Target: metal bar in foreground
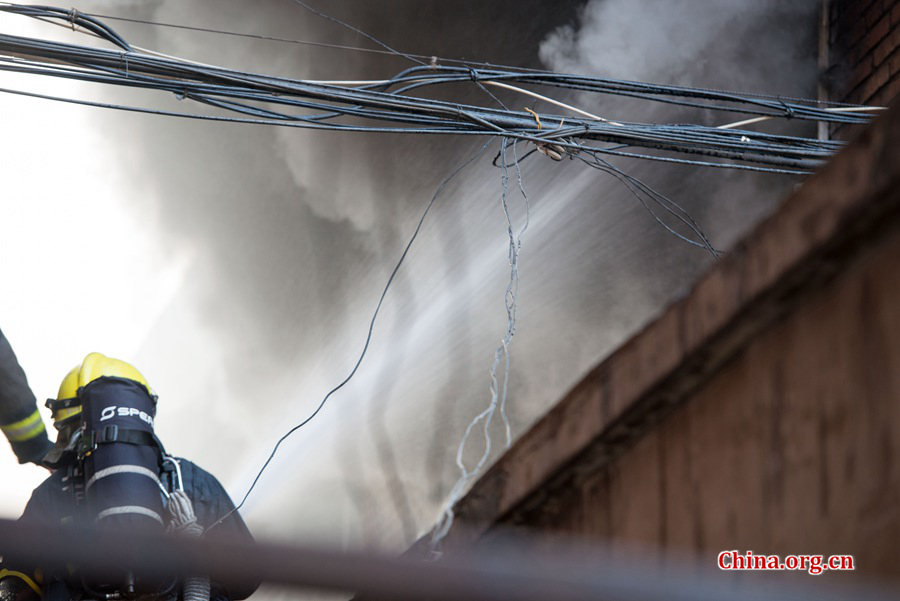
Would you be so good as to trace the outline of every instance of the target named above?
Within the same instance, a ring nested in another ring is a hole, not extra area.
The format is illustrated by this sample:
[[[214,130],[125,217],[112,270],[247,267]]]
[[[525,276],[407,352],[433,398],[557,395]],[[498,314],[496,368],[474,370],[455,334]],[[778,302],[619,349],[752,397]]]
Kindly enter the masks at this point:
[[[666,568],[663,575],[656,564],[617,561],[581,545],[567,545],[554,552],[518,545],[488,546],[430,561],[358,552],[343,552],[280,544],[253,544],[147,535],[106,536],[100,545],[98,530],[69,530],[0,520],[0,553],[9,559],[52,568],[74,563],[83,574],[101,576],[126,567],[148,576],[203,574],[224,585],[262,581],[282,585],[354,593],[375,599],[449,601],[727,601],[816,600],[888,601],[898,599],[898,591],[874,587],[839,588],[831,577],[827,588],[810,577],[811,585],[776,584],[746,574],[739,581],[695,564]]]

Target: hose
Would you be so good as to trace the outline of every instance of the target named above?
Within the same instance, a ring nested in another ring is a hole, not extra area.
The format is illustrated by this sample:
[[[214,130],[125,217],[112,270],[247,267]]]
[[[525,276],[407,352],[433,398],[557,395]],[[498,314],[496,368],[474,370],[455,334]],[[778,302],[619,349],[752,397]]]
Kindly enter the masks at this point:
[[[176,490],[170,494],[167,510],[170,520],[170,526],[173,531],[192,537],[200,537],[203,533],[204,529],[198,522],[190,499],[183,490]],[[183,601],[210,601],[210,581],[208,577],[190,576],[185,579],[183,586]]]

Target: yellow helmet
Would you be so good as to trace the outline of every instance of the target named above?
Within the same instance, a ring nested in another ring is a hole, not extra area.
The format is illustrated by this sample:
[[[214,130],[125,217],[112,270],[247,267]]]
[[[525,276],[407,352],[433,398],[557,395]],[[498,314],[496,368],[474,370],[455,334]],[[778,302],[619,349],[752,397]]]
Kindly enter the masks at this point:
[[[129,363],[94,352],[87,355],[80,365],[76,366],[67,373],[60,384],[57,399],[51,399],[47,401],[47,406],[52,409],[52,416],[55,424],[59,424],[64,421],[81,413],[81,403],[77,399],[78,393],[81,388],[101,377],[108,376],[124,378],[138,382],[151,393],[150,387],[142,374],[133,366]]]

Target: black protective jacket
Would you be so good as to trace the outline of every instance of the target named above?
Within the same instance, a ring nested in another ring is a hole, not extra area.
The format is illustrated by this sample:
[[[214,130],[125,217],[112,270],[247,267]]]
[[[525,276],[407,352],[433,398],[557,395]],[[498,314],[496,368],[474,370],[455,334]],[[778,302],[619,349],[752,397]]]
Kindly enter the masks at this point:
[[[65,485],[64,479],[68,470],[64,467],[55,472],[34,490],[20,521],[56,527],[70,523],[80,521],[74,495]],[[220,483],[214,476],[187,460],[179,459],[184,490],[192,502],[199,524],[207,528],[234,508],[232,501]],[[86,597],[77,579],[69,576],[61,577],[45,574],[43,600],[48,601],[75,601]],[[253,538],[238,512],[233,512],[221,523],[204,535],[207,540],[233,540],[250,542]],[[226,601],[244,599],[254,592],[259,583],[253,582],[239,588],[227,589],[219,583],[212,582],[211,601]],[[10,566],[9,568],[25,572],[41,566]],[[163,482],[174,479],[174,473],[168,472],[160,476]]]
[[[29,386],[25,375],[6,337],[0,332],[0,428],[8,439],[20,463],[32,462],[39,463],[43,456],[52,447],[37,408],[35,397]]]

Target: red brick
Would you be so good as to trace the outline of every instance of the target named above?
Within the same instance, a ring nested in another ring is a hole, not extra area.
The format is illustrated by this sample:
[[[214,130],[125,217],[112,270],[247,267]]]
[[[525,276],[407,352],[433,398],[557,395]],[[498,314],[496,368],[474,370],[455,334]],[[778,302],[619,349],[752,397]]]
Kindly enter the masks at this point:
[[[866,47],[861,44],[858,44],[838,55],[843,57],[841,62],[847,66],[854,67],[860,63],[865,61],[871,57],[871,49]]]
[[[867,30],[859,42],[851,48],[851,53],[861,57],[874,48],[883,38],[887,36],[890,30],[890,24],[889,17],[885,15],[870,27]]]
[[[894,76],[882,90],[883,96],[883,101],[879,102],[881,106],[889,106],[895,104],[900,96],[900,77]]]
[[[868,55],[859,63],[855,66],[851,76],[848,80],[845,89],[843,90],[848,91],[856,89],[872,72],[874,67],[873,62],[872,55]]]
[[[875,66],[880,65],[896,48],[900,47],[900,26],[898,26],[893,28],[889,34],[873,49],[873,61]]]
[[[897,98],[900,91],[900,78],[893,78],[872,97],[869,103],[874,106],[891,106]]]
[[[900,48],[895,48],[891,55],[887,58],[887,64],[891,78],[900,78]]]
[[[842,45],[846,48],[850,48],[856,46],[864,36],[868,29],[864,21],[858,13],[853,15],[849,14],[840,19],[837,24],[837,27],[844,32],[846,37],[840,35],[839,38],[844,37]]]
[[[847,22],[859,20],[864,21],[863,16],[866,9],[873,3],[872,0],[849,0],[842,2],[837,2],[840,6],[839,11],[839,18]]]
[[[855,43],[848,45],[838,45],[835,51],[835,56],[842,56],[843,63],[852,66],[864,61],[872,53],[874,49],[881,41],[887,37],[891,29],[890,24],[889,16],[885,13],[882,18],[871,27],[866,27],[864,23],[861,19],[854,23],[853,28],[862,27],[863,31],[862,35]]]
[[[874,70],[870,77],[866,79],[860,87],[850,94],[855,97],[855,101],[866,105],[880,88],[887,84],[890,78],[890,73],[887,65],[883,66]]]
[[[872,106],[886,106],[887,91],[887,87],[888,86],[884,87],[871,98],[868,104]]]
[[[863,12],[863,19],[868,27],[872,27],[886,11],[887,7],[885,2],[880,0],[871,3]]]

